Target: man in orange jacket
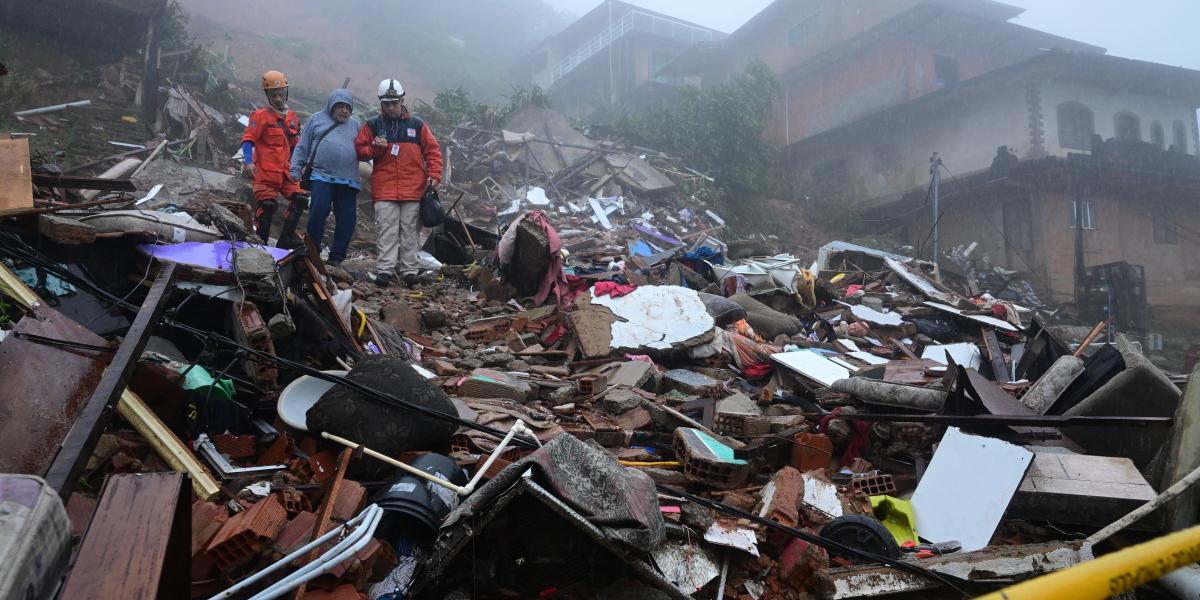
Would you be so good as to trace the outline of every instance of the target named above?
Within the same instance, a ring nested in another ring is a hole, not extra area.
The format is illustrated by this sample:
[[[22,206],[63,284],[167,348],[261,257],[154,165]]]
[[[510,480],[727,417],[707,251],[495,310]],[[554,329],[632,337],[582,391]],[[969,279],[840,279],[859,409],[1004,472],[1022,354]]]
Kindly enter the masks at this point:
[[[395,79],[385,79],[380,83],[378,95],[381,105],[381,115],[366,122],[360,130],[355,142],[359,160],[374,162],[371,180],[376,220],[379,225],[378,258],[375,274],[375,285],[385,287],[394,283],[398,257],[400,274],[409,288],[416,285],[419,272],[417,258],[421,229],[419,218],[420,201],[426,190],[440,182],[443,162],[438,142],[422,120],[410,114],[404,103],[404,89]]]
[[[288,106],[288,81],[282,72],[271,70],[262,75],[262,86],[269,105],[259,109],[252,114],[242,139],[244,168],[243,173],[254,181],[252,187],[256,204],[255,219],[256,234],[268,244],[272,221],[277,205],[277,197],[281,195],[289,201],[284,216],[284,223],[276,245],[282,248],[290,248],[299,245],[294,232],[308,203],[308,195],[289,175],[292,152],[299,140],[300,124],[297,116]]]

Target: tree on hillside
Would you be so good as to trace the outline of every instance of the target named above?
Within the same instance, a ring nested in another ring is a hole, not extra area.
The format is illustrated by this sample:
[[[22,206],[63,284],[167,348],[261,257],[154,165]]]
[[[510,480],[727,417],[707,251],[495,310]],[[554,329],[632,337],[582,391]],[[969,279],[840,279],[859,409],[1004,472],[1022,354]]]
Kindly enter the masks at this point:
[[[763,200],[779,193],[781,189],[777,166],[777,150],[763,139],[762,133],[772,115],[772,107],[782,88],[767,66],[760,62],[753,62],[740,75],[727,83],[704,89],[685,88],[674,102],[644,113],[627,115],[604,127],[634,143],[681,156],[693,168],[707,172],[715,179],[716,189],[704,190],[704,200],[712,202],[730,212],[733,217],[749,224],[768,217],[762,213]]]

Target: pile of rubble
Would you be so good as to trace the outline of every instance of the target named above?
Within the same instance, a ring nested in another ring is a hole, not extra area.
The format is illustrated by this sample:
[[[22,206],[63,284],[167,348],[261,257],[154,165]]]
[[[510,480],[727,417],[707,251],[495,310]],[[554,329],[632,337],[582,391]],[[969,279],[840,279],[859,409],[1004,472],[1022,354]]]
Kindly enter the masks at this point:
[[[87,178],[31,170],[23,140],[0,140],[1,172],[17,174],[0,188],[0,411],[0,501],[28,507],[14,526],[29,543],[5,556],[42,565],[0,579],[41,596],[65,578],[62,597],[325,598],[490,597],[851,598],[894,593],[979,592],[1088,560],[1097,543],[1120,543],[1195,520],[1196,502],[1180,503],[1131,524],[1142,533],[1105,529],[1197,468],[1194,402],[1181,402],[1180,379],[1163,373],[1104,322],[1074,340],[1046,325],[1027,292],[1003,294],[987,278],[1000,275],[956,248],[953,276],[924,261],[843,242],[828,243],[813,256],[792,256],[768,238],[725,240],[725,220],[702,200],[706,176],[661,153],[588,138],[553,111],[526,107],[502,124],[464,124],[445,136],[447,223],[428,234],[418,290],[379,289],[362,276],[373,264],[363,255],[328,270],[312,245],[291,252],[265,246],[250,233],[250,212],[231,173],[170,151],[165,139],[132,164]],[[192,120],[191,141],[226,120],[187,94],[176,107]]]

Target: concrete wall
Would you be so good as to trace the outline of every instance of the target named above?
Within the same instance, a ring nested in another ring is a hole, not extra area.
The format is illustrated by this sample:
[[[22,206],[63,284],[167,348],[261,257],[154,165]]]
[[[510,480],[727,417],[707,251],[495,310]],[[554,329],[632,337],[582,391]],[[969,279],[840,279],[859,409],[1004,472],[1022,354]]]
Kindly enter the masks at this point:
[[[837,127],[873,113],[938,90],[943,86],[935,80],[935,55],[949,56],[957,59],[959,79],[964,81],[1029,57],[1029,52],[1001,52],[972,44],[929,43],[919,39],[909,38],[895,40],[863,49],[860,53],[811,77],[786,83],[782,101],[777,104],[773,121],[765,133],[772,143],[786,145]]]
[[[1032,151],[1027,89],[1013,87],[980,99],[953,105],[933,113],[899,117],[843,138],[822,140],[816,154],[799,156],[794,164],[797,171],[812,173],[815,178],[832,163],[845,159],[848,173],[846,189],[852,202],[888,196],[927,186],[929,181],[929,158],[935,151],[940,154],[951,173],[964,174],[989,167],[999,145],[1006,145],[1020,157],[1026,157]],[[800,189],[798,193],[803,196],[807,191]]]
[[[1115,116],[1123,112],[1131,112],[1140,118],[1141,140],[1150,142],[1150,124],[1156,121],[1163,125],[1167,145],[1172,144],[1172,125],[1177,119],[1185,124],[1188,137],[1188,153],[1195,155],[1199,144],[1196,135],[1196,108],[1186,101],[1152,97],[1129,92],[1115,92],[1062,81],[1049,81],[1042,86],[1042,102],[1044,111],[1047,151],[1055,155],[1062,155],[1073,150],[1063,149],[1058,143],[1058,106],[1066,102],[1077,102],[1089,108],[1093,114],[1096,133],[1107,139],[1115,137]]]
[[[805,61],[874,27],[919,4],[919,0],[794,0],[777,2],[766,9],[763,18],[736,32],[726,41],[730,52],[727,63],[720,69],[726,73],[740,72],[748,62],[754,59],[762,60],[777,74],[783,74]],[[788,45],[788,34],[796,25],[819,13],[819,24],[813,33],[800,44]]]
[[[1005,145],[1022,160],[1050,155],[1064,157],[1075,151],[1059,146],[1057,107],[1063,102],[1076,101],[1093,109],[1096,132],[1108,140],[1115,135],[1114,118],[1118,112],[1129,111],[1141,117],[1143,139],[1148,141],[1150,124],[1157,119],[1164,127],[1167,145],[1172,144],[1172,125],[1176,119],[1184,122],[1189,139],[1188,153],[1197,154],[1195,110],[1187,102],[1081,86],[1053,80],[1015,84],[983,96],[950,101],[933,110],[880,122],[878,126],[836,139],[822,140],[819,149],[797,152],[792,159],[795,172],[818,172],[834,162],[847,160],[849,200],[858,201],[892,196],[928,185],[928,159],[933,152],[939,152],[951,173],[964,174],[989,168],[998,146]],[[846,107],[864,107],[852,94],[847,94]],[[797,115],[788,125],[794,130],[803,116]],[[832,114],[832,109],[811,111],[810,115]]]
[[[1074,259],[1075,230],[1070,224],[1072,194],[1064,191],[1044,192],[1001,189],[972,192],[969,196],[945,198],[939,231],[941,247],[945,252],[956,246],[978,242],[977,256],[987,252],[994,265],[1021,272],[1035,287],[1044,302],[1071,302],[1074,298]],[[1086,195],[1085,201],[1094,203],[1095,229],[1083,231],[1086,265],[1097,265],[1122,261],[1143,266],[1145,270],[1148,304],[1155,306],[1200,306],[1200,262],[1194,259],[1200,252],[1200,195],[1141,196],[1115,190],[1097,190]],[[1032,250],[1023,252],[1009,246],[1004,231],[1004,205],[1028,198],[1032,211]],[[1174,244],[1155,243],[1152,212],[1157,202],[1172,207],[1178,220],[1178,241]],[[925,256],[929,250],[930,218],[922,214],[909,223],[906,236],[913,245],[924,243]]]

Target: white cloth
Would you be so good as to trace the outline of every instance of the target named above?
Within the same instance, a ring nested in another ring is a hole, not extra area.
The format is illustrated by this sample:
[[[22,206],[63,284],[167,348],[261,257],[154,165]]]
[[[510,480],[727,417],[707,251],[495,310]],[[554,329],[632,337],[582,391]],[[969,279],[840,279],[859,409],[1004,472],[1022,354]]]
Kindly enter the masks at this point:
[[[419,265],[417,255],[420,243],[421,226],[419,218],[420,203],[415,201],[376,201],[374,205],[376,222],[379,226],[377,274],[390,273],[397,269],[400,276],[419,274]]]

